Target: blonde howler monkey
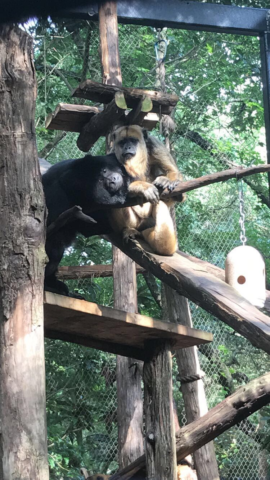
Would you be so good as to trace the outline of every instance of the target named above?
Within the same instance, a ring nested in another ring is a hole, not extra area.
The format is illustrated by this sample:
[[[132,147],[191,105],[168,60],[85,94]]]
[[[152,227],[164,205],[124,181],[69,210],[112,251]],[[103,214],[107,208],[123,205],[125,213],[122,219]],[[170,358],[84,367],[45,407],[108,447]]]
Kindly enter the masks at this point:
[[[128,189],[130,197],[141,196],[143,201],[148,201],[143,204],[112,211],[110,219],[112,228],[117,232],[121,232],[124,238],[142,236],[155,252],[162,255],[171,255],[176,251],[177,239],[169,208],[176,200],[160,201],[160,193],[166,188],[173,190],[177,183],[182,180],[182,176],[178,169],[174,160],[164,145],[157,139],[149,136],[142,128],[136,125],[119,127],[113,134],[113,150],[119,162],[124,166],[126,171],[131,178],[131,182]],[[182,194],[177,200],[183,201]]]

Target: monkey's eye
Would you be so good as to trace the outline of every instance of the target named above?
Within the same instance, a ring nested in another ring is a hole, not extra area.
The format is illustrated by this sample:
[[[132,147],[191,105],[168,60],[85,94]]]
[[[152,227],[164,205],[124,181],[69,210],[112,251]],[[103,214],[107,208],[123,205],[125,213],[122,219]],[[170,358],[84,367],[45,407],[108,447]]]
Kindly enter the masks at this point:
[[[108,172],[107,171],[104,167],[103,172],[104,173]]]

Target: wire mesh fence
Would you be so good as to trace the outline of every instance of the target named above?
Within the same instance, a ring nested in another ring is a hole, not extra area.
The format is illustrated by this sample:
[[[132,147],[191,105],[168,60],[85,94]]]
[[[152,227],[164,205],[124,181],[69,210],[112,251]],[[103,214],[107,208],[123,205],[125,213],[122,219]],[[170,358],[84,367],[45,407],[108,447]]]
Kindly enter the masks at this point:
[[[180,168],[187,179],[240,164],[248,165],[265,155],[263,128],[245,131],[242,126],[253,122],[247,103],[257,104],[257,116],[263,115],[259,66],[259,47],[257,39],[196,32],[177,31],[168,29],[165,34],[169,44],[166,60],[166,89],[180,96],[180,106],[175,114],[176,128],[171,134],[172,151]],[[82,465],[92,472],[112,473],[117,469],[117,421],[115,356],[87,348],[58,341],[46,340],[47,401],[49,436],[49,455],[53,478],[81,478],[74,475]],[[233,181],[228,184],[218,184],[190,193],[186,203],[177,206],[176,213],[180,249],[223,268],[227,253],[239,243],[239,208],[237,183]],[[204,381],[209,409],[242,384],[267,371],[268,360],[266,354],[254,348],[231,329],[195,305],[190,304],[194,327],[214,333],[214,343],[199,348],[201,367],[205,374]],[[228,480],[266,480],[269,470],[269,455],[264,442],[267,425],[263,413],[259,412],[216,439],[215,444],[221,479]],[[157,32],[153,28],[119,25],[119,45],[124,86],[153,88],[157,85],[157,66],[154,46]],[[244,183],[246,227],[249,244],[259,248],[264,247],[270,232],[268,211],[255,208],[259,201],[258,194],[265,191],[266,186],[261,179],[252,180],[252,188]],[[88,300],[109,306],[113,305],[111,278],[90,279],[69,280],[69,288],[83,295]],[[75,261],[80,264],[109,262],[111,257],[110,247],[103,240],[104,258],[97,261],[94,254],[100,240],[79,239],[76,245],[67,252],[62,264],[70,264]],[[82,156],[76,145],[77,134],[68,133],[48,152],[47,159],[53,163],[69,158],[77,158]],[[101,80],[98,53],[98,32],[96,24],[90,23],[92,29],[87,77],[97,81]],[[181,425],[185,424],[185,414],[176,366],[174,366],[174,392]],[[140,312],[149,307],[149,293],[143,277],[138,275],[138,292]],[[82,41],[78,65],[71,67],[69,79],[82,69],[85,54]],[[71,101],[67,83],[59,78],[61,89],[66,88],[66,98],[55,98],[55,105],[60,101]],[[104,140],[100,139],[90,152],[94,154],[105,153]],[[69,26],[60,42],[65,45],[66,37],[79,28],[67,22]],[[41,131],[38,141],[39,151],[43,150],[45,141]],[[47,99],[50,92],[50,71],[47,67]],[[249,52],[250,61],[241,61],[244,50]],[[153,309],[153,316],[162,317],[156,305]],[[75,41],[80,42],[84,34],[83,28]],[[211,94],[218,91],[213,102]],[[230,75],[234,78],[232,87]],[[57,55],[57,42],[54,46]],[[65,466],[65,458],[69,459]]]

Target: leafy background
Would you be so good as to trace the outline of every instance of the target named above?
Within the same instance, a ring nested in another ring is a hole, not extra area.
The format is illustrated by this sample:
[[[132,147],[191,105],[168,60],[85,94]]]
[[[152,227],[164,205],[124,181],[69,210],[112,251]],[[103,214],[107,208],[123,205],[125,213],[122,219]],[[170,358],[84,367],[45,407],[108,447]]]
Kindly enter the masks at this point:
[[[259,38],[181,30],[167,29],[162,32],[168,42],[166,61],[166,90],[179,94],[179,102],[174,113],[175,129],[170,136],[172,151],[182,172],[187,179],[228,168],[235,164],[247,166],[266,162],[266,157],[259,47]],[[98,351],[58,341],[46,340],[47,409],[50,474],[52,479],[80,479],[80,467],[85,466],[89,472],[111,473],[117,470],[117,434],[115,356]],[[59,102],[76,103],[71,97],[72,91],[84,77],[101,82],[99,54],[98,24],[88,21],[49,18],[30,22],[25,27],[34,37],[38,90],[36,125],[39,156],[47,159],[52,163],[68,158],[77,158],[83,155],[76,147],[76,134],[45,130],[44,120]],[[176,208],[176,217],[180,249],[223,267],[227,253],[240,243],[238,185],[234,179],[224,184],[217,184],[189,193],[187,201]],[[209,408],[221,401],[238,387],[269,370],[269,361],[266,354],[256,349],[231,329],[191,303],[192,316],[195,327],[214,332],[214,343],[200,348],[200,358]],[[216,439],[215,445],[221,478],[249,480],[269,479],[269,406]],[[124,86],[157,88],[156,58],[154,46],[158,33],[154,28],[128,25],[119,25],[119,43]],[[266,174],[247,178],[243,184],[248,244],[257,248],[263,253],[269,273],[270,206]],[[111,263],[112,254],[110,245],[97,237],[86,239],[79,236],[75,245],[66,252],[62,265],[79,265]],[[70,281],[70,288],[84,295],[86,299],[113,307],[112,278]],[[157,279],[150,291],[146,277],[138,274],[138,300],[140,313],[161,319],[161,312],[158,297],[161,287]],[[185,414],[176,364],[174,366],[174,393],[181,425],[185,424]],[[105,153],[104,140],[100,139],[91,151],[95,154]],[[264,7],[264,2],[244,1],[237,5]],[[158,127],[155,134],[160,136]]]

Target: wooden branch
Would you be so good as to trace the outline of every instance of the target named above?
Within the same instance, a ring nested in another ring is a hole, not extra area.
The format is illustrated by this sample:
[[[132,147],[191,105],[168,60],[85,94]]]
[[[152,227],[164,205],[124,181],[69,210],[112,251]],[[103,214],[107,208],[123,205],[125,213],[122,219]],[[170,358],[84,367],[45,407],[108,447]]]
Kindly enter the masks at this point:
[[[109,104],[103,111],[96,115],[92,117],[88,123],[84,126],[78,138],[77,143],[78,148],[84,152],[88,152],[89,150],[100,137],[101,136],[105,136],[109,131],[114,123],[119,119],[125,114],[125,110],[116,105],[114,98]]]
[[[84,81],[74,91],[72,96],[75,97],[88,99],[97,102],[107,104],[113,100],[115,93],[120,91],[124,93],[127,104],[129,108],[136,108],[137,102],[142,96],[149,96],[153,103],[153,112],[160,113],[160,106],[162,114],[169,114],[176,105],[179,99],[178,95],[154,91],[132,88],[128,88],[112,85],[106,85],[89,80]]]
[[[112,277],[113,272],[111,263],[108,265],[94,265],[72,266],[63,266],[58,268],[57,277],[63,280],[78,279],[97,278]],[[137,274],[145,272],[145,269],[137,265],[136,268],[136,272]]]
[[[176,439],[177,461],[179,462],[187,456],[210,441],[217,437],[227,430],[252,414],[270,402],[270,373],[268,373],[252,381],[240,388],[234,393],[209,411],[206,415],[182,428],[176,434]],[[110,480],[129,480],[134,475],[139,473],[145,479],[144,469],[145,471],[145,454],[124,469],[110,477]]]
[[[87,215],[86,215],[82,212],[82,208],[78,206],[75,206],[63,212],[55,221],[51,223],[47,229],[47,239],[52,235],[54,234],[67,224],[72,222],[76,220],[81,220],[86,223],[94,224],[98,223],[91,217]]]
[[[195,179],[183,182],[176,186],[174,190],[171,192],[167,189],[162,193],[161,198],[172,198],[179,195],[179,193],[182,193],[190,191],[215,183],[226,181],[235,177],[237,180],[246,176],[253,175],[259,173],[265,173],[270,171],[270,165],[266,164],[260,164],[260,165],[244,168],[240,166],[237,168],[229,169],[211,174],[200,177]]]
[[[209,273],[207,269],[197,263],[177,254],[171,257],[160,256],[149,252],[149,247],[143,243],[144,249],[139,242],[130,239],[128,244],[124,244],[118,236],[114,235],[110,235],[111,241],[140,265],[152,273],[182,295],[186,297],[231,327],[250,341],[255,346],[270,354],[270,319],[240,295],[230,286],[221,280]]]
[[[266,164],[262,164],[253,167],[245,168],[245,169],[241,167],[222,171],[200,177],[196,179],[188,180],[190,181],[181,182],[171,191],[167,188],[163,191],[160,197],[161,199],[165,199],[177,197],[180,193],[184,193],[190,191],[215,183],[219,182],[226,181],[233,178],[239,179],[243,177],[260,173],[266,173],[270,171],[270,165]],[[114,208],[120,208],[137,205],[142,203],[142,200],[138,197],[133,197],[129,199],[123,204],[119,205],[114,205],[113,209]],[[102,205],[98,207],[99,209],[108,208],[109,205]],[[96,205],[93,209],[97,209]]]
[[[178,255],[191,260],[193,262],[194,262],[200,267],[204,269],[209,273],[213,275],[223,281],[225,281],[225,271],[219,267],[216,266],[208,262],[202,260],[178,250],[177,253]],[[270,312],[270,291],[266,290],[266,298],[264,306],[261,310],[266,310],[269,314]]]
[[[46,128],[52,130],[61,130],[67,132],[67,131],[80,133],[85,125],[87,124],[94,115],[103,111],[103,107],[98,107],[59,103],[54,112],[48,115],[46,122]],[[141,125],[148,130],[152,130],[160,120],[156,113],[148,112],[150,113],[140,112],[138,117],[132,119],[130,116],[133,112],[133,110],[128,113],[122,122],[117,122],[120,124],[133,124],[135,123]]]

